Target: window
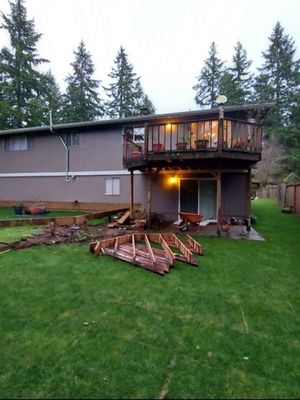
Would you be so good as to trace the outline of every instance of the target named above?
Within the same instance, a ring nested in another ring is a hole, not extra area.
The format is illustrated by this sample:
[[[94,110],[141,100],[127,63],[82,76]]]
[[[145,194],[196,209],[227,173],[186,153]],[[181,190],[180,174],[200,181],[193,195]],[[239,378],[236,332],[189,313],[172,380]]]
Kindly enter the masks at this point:
[[[127,140],[133,141],[135,143],[142,145],[144,144],[145,136],[145,128],[143,127],[130,127],[124,129],[124,136],[125,136]]]
[[[68,133],[63,135],[63,138],[65,142],[68,147],[79,145],[79,136],[80,136],[78,132],[71,132],[73,133]]]
[[[18,136],[14,137],[11,137],[5,140],[5,150],[8,151],[24,151],[29,149],[29,142],[26,136]]]
[[[120,178],[114,177],[112,178],[106,178],[105,181],[105,194],[108,195],[120,195]]]

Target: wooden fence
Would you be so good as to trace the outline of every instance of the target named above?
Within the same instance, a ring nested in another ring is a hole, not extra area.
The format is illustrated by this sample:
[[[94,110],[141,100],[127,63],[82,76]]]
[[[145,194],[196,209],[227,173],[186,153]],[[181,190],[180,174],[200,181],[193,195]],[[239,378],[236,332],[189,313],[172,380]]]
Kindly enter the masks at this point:
[[[267,187],[259,189],[256,193],[258,198],[268,199],[272,199],[277,200],[279,204],[282,208],[286,207],[290,207],[293,213],[300,215],[300,182],[295,184],[291,184],[285,185],[287,184],[275,185],[268,185]]]
[[[285,206],[287,207],[291,207],[293,213],[300,215],[300,183],[296,184],[291,184],[286,186],[285,202]]]

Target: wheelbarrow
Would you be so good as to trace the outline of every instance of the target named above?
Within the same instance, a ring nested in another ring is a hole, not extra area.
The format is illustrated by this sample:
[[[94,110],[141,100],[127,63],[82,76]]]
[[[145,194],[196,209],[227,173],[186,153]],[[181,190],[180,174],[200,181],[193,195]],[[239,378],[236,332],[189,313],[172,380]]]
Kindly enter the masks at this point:
[[[181,220],[183,220],[182,224],[179,226],[182,231],[183,231],[187,230],[189,225],[195,225],[199,223],[203,220],[203,215],[194,213],[183,212],[179,212],[179,217],[180,215]]]

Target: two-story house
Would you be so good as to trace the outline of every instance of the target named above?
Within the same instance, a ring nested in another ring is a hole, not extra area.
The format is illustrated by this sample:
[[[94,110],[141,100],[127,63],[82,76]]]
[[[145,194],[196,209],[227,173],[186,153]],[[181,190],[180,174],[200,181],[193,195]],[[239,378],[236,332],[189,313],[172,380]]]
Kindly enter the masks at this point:
[[[100,210],[116,207],[135,206],[150,213],[163,214],[167,220],[177,220],[179,212],[201,213],[206,218],[222,220],[232,217],[248,217],[251,213],[251,170],[261,158],[262,129],[261,124],[270,107],[269,103],[165,114],[156,114],[106,120],[0,131],[0,205],[7,206],[22,202],[47,202],[48,208]]]

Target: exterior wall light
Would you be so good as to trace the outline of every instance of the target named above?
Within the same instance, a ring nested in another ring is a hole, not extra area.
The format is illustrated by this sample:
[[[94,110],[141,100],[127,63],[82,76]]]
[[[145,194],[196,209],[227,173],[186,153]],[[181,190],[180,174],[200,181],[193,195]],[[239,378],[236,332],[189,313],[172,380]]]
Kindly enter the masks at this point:
[[[176,184],[178,180],[177,176],[173,175],[169,177],[169,181],[170,185],[174,185]]]

